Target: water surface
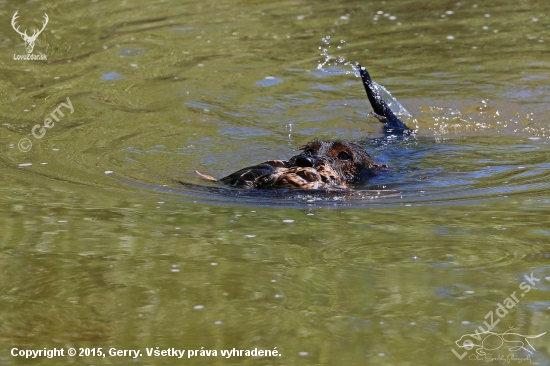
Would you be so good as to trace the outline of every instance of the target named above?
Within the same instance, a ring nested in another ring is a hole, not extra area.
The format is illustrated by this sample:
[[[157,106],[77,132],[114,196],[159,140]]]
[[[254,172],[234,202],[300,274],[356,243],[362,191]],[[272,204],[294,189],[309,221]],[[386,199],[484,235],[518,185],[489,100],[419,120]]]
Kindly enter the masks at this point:
[[[540,1],[428,2],[399,0],[390,2],[131,1],[24,2],[2,4],[0,88],[0,265],[3,274],[0,284],[0,361],[6,365],[108,364],[169,365],[345,365],[480,364],[473,349],[461,360],[451,351],[464,352],[454,342],[474,330],[514,292],[519,300],[492,330],[499,334],[510,329],[527,336],[550,332],[549,161],[550,62],[548,58],[549,4]],[[392,170],[369,181],[352,194],[314,194],[306,192],[246,192],[202,180],[193,170],[219,177],[264,160],[288,158],[312,138],[352,140],[362,145],[376,160],[392,165]],[[413,116],[408,122],[418,133],[404,138],[385,136],[369,105],[360,81],[347,63],[360,62]],[[26,349],[97,347],[142,350],[142,357],[78,357],[25,359],[11,356],[11,348]],[[278,349],[279,357],[147,357],[146,348],[198,350]],[[38,28],[45,11],[51,20],[36,42],[34,53],[47,55],[47,61],[15,61],[12,56],[26,53],[23,42],[9,24],[18,9],[21,28]],[[533,364],[550,364],[549,333],[531,341],[534,348],[511,351],[505,345],[488,354],[529,358]],[[74,112],[62,107],[64,114],[39,140],[30,132],[69,98]],[[538,280],[528,293],[519,287],[531,273]],[[319,70],[324,48],[335,58]],[[25,138],[33,145],[24,153],[19,142]]]

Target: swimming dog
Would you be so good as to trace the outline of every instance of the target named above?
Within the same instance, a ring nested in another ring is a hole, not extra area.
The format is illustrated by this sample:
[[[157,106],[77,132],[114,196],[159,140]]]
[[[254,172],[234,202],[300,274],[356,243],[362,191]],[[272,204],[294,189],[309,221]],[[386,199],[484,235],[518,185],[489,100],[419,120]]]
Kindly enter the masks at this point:
[[[350,189],[350,185],[358,183],[376,175],[378,171],[390,169],[387,165],[374,162],[371,158],[359,145],[346,141],[325,141],[315,140],[300,148],[301,152],[287,160],[272,160],[241,169],[218,180],[232,187],[247,189],[317,189],[329,191]],[[372,80],[366,69],[357,64],[356,69],[360,74],[370,103],[376,115],[385,126],[386,132],[401,134],[412,132],[392,111],[388,105],[381,97],[377,86]],[[209,180],[219,181],[215,178],[195,171],[201,176]]]

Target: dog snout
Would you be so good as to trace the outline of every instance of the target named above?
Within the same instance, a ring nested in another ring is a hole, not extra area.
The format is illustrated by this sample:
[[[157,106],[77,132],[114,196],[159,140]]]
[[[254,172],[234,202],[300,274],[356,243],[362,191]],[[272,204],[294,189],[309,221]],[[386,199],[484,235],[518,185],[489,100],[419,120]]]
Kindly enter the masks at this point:
[[[310,157],[301,155],[297,157],[295,161],[296,166],[304,168],[309,167],[313,167],[314,165],[314,160]]]

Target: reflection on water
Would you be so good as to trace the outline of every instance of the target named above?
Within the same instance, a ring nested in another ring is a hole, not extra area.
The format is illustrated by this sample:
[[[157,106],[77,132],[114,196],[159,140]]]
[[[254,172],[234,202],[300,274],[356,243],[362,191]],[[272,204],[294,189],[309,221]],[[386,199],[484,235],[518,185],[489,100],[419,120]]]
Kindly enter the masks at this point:
[[[0,362],[7,365],[29,364],[102,363],[92,357],[26,360],[10,356],[10,348],[96,347],[124,349],[168,348],[187,349],[275,349],[283,356],[256,358],[105,358],[106,364],[320,364],[325,365],[392,364],[467,364],[452,353],[455,341],[484,324],[486,314],[518,289],[526,274],[541,279],[500,321],[494,332],[517,328],[522,335],[550,332],[549,273],[549,103],[547,44],[549,5],[543,2],[443,3],[400,1],[372,4],[361,2],[219,2],[84,2],[75,7],[60,1],[5,5],[2,45],[0,194],[1,340]],[[297,148],[314,138],[351,140],[359,143],[376,159],[393,168],[347,193],[327,194],[298,191],[245,192],[200,179],[194,169],[220,178],[246,165],[293,156]],[[346,62],[362,64],[411,114],[419,133],[403,138],[385,136],[366,99],[361,83]],[[51,20],[37,41],[33,52],[47,54],[48,62],[13,60],[12,54],[24,53],[24,43],[7,21],[17,9],[23,26],[32,30],[45,11]],[[30,132],[69,97],[74,108],[38,139]],[[532,363],[549,363],[548,335],[533,340]],[[318,70],[328,35],[331,61]],[[527,352],[499,349],[500,353],[526,357]]]

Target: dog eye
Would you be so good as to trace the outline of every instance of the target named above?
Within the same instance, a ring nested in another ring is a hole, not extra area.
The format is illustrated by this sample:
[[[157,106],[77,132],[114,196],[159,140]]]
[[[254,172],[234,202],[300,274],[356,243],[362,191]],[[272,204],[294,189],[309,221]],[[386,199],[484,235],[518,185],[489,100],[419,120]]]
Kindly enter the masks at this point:
[[[338,158],[341,160],[350,160],[351,158],[351,157],[347,152],[343,151],[338,154]]]

